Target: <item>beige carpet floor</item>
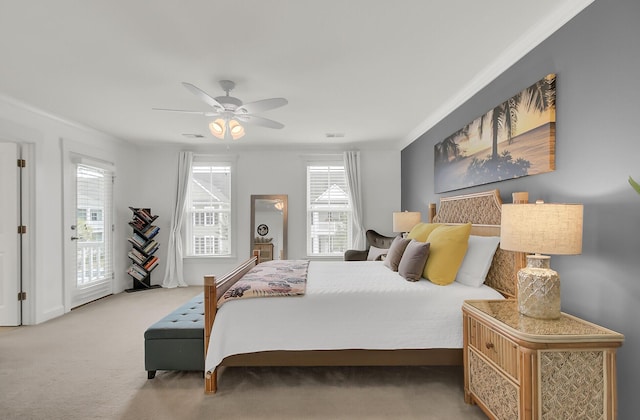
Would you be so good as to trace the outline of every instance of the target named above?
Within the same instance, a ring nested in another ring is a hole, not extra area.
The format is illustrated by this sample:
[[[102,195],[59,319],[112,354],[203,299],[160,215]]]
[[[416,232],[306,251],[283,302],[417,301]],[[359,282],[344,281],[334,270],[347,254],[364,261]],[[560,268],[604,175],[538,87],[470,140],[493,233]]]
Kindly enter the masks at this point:
[[[202,290],[198,288],[160,289],[114,295],[74,310],[63,316],[39,325],[0,329],[0,419],[155,419],[430,419],[485,419],[478,407],[465,404],[463,400],[463,371],[458,367],[237,368],[226,368],[219,377],[219,392],[214,395],[204,395],[202,374],[195,372],[159,372],[154,380],[147,380],[144,365],[143,333],[147,327]]]

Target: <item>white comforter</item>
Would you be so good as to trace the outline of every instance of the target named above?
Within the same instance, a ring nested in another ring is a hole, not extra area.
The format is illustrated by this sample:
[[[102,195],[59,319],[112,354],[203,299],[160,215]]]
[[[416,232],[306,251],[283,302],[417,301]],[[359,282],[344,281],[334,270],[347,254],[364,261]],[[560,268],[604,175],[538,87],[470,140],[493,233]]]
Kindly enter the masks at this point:
[[[206,371],[211,371],[226,357],[230,355],[273,350],[387,349],[462,348],[462,320],[461,307],[465,299],[502,299],[501,294],[486,286],[475,288],[455,282],[447,286],[438,286],[424,279],[417,282],[409,282],[379,262],[312,262],[309,267],[306,294],[302,296],[272,297],[245,299],[227,302],[218,309],[213,328],[205,364]]]

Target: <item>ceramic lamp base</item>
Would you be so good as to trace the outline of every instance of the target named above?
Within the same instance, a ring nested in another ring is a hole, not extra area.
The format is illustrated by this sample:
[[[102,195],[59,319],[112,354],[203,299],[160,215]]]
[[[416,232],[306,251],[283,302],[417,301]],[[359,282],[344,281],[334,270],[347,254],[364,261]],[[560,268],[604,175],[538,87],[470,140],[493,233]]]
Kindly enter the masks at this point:
[[[539,319],[556,319],[560,317],[560,280],[557,272],[551,269],[549,265],[550,257],[542,255],[527,255],[527,266],[521,269],[518,273],[518,306],[520,314]]]

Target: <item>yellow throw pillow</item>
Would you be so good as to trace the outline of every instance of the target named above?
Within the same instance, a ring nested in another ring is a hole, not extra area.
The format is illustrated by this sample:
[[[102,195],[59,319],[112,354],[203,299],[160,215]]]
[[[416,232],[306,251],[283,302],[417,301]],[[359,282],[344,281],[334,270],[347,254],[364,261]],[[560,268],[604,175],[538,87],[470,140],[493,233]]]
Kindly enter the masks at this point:
[[[427,242],[427,238],[432,231],[444,224],[432,223],[425,223],[421,222],[414,226],[408,234],[406,239],[413,239],[420,242]]]
[[[424,271],[423,275],[432,282],[439,285],[446,285],[450,284],[454,281],[466,253],[468,246],[468,241],[471,229],[471,223],[463,225],[442,225],[433,230],[428,236],[426,242],[430,242],[430,253]]]

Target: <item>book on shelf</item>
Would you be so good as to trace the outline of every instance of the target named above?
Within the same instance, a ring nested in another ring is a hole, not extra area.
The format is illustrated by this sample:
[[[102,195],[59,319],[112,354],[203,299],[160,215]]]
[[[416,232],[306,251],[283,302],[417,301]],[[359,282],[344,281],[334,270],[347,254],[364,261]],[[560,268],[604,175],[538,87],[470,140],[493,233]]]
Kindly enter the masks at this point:
[[[130,275],[138,280],[142,280],[146,278],[147,277],[147,273],[138,266],[137,268],[135,264],[131,266],[130,267],[127,272]]]
[[[131,226],[136,229],[140,230],[144,229],[144,228],[146,224],[143,220],[139,218],[134,216],[134,218],[133,220],[129,222],[130,226]]]
[[[133,236],[129,237],[127,239],[131,244],[139,249],[144,251],[144,245],[145,243],[140,244],[139,242],[135,240]]]
[[[128,252],[128,257],[134,262],[138,264],[143,265],[145,262],[145,258],[142,258],[137,255],[132,250]]]
[[[148,255],[153,253],[152,250],[155,250],[159,244],[153,239],[149,241],[149,242],[142,250]]]
[[[148,272],[152,271],[157,265],[158,265],[159,261],[157,257],[155,257],[152,259],[144,265],[144,269]]]
[[[147,243],[147,238],[144,237],[136,232],[134,232],[132,236],[132,238],[138,245],[142,247],[143,246]]]
[[[149,267],[154,263],[158,261],[158,257],[154,256],[149,259],[149,260],[142,264],[143,268],[148,271],[149,271]]]
[[[147,270],[146,270],[141,266],[135,263],[134,262],[131,266],[132,269],[142,275],[145,276],[148,274]]]
[[[141,251],[136,248],[132,248],[129,252],[138,257],[136,258],[142,261],[146,261],[148,257],[149,256],[145,254]]]
[[[135,213],[133,214],[146,223],[149,223],[155,219],[155,217],[150,213],[150,209],[128,207]]]
[[[159,227],[152,225],[151,225],[141,233],[148,239],[150,239],[154,237],[159,231],[160,230]]]

